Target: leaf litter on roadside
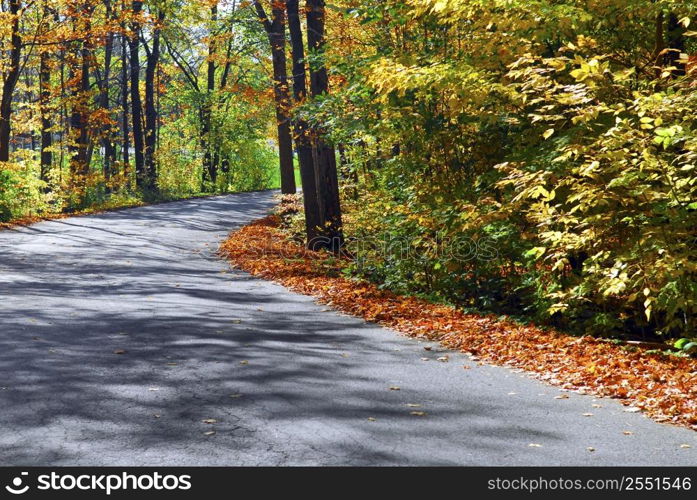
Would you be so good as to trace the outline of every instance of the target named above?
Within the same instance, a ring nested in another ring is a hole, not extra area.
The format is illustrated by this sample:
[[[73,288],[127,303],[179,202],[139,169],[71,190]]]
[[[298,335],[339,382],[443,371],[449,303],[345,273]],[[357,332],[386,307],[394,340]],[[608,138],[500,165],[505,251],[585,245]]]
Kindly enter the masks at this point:
[[[257,276],[275,281],[297,292],[312,296],[335,309],[394,329],[410,336],[430,341],[438,341],[444,347],[465,352],[472,360],[501,365],[525,372],[550,384],[580,393],[619,399],[627,406],[626,412],[645,412],[658,421],[683,425],[697,430],[697,360],[663,355],[637,348],[629,350],[602,339],[587,336],[575,337],[552,330],[539,328],[532,324],[519,324],[505,319],[466,313],[452,307],[409,296],[401,296],[367,282],[351,279],[342,274],[342,259],[330,258],[327,253],[309,251],[296,242],[290,240],[279,227],[280,218],[273,215],[253,222],[233,233],[221,246],[220,251],[236,267]],[[567,399],[562,394],[556,399]],[[421,361],[431,360],[422,356]]]

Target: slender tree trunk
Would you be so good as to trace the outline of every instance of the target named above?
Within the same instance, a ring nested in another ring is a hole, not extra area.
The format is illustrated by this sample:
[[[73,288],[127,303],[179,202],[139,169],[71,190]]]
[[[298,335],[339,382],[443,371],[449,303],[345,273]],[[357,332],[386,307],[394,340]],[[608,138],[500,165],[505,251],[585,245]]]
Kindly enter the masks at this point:
[[[9,162],[10,150],[12,101],[17,83],[19,79],[22,42],[20,34],[19,18],[21,6],[20,0],[9,0],[9,12],[11,16],[11,35],[9,55],[9,68],[2,74],[2,98],[0,101],[0,162]]]
[[[90,71],[93,48],[91,41],[91,24],[90,20],[92,10],[85,9],[84,15],[86,16],[85,31],[85,38],[83,42],[80,55],[81,64],[80,103],[80,126],[78,147],[79,151],[78,159],[82,173],[86,175],[89,173],[91,151],[89,135],[89,105],[88,98],[90,90]]]
[[[227,47],[226,62],[223,70],[221,73],[219,87],[221,91],[225,90],[230,73],[230,71],[232,64],[231,56],[233,45],[232,40],[230,40]],[[220,165],[221,172],[226,175],[230,173],[230,164],[228,156],[221,155],[221,148],[219,144],[216,151],[218,158],[216,163]]]
[[[657,14],[655,24],[655,33],[654,56],[654,61],[656,65],[659,65],[659,59],[665,47],[664,24],[664,15],[662,11]]]
[[[685,38],[684,34],[686,30],[680,23],[677,15],[671,12],[668,17],[667,30],[667,45],[668,51],[665,58],[665,62],[666,66],[670,66],[675,68],[672,72],[672,76],[684,76],[686,73],[686,68],[684,63],[680,61],[680,55],[685,52]]]
[[[214,184],[217,180],[217,175],[212,163],[210,150],[211,114],[210,105],[206,102],[204,102],[199,112],[200,124],[201,122],[200,139],[201,147],[204,153],[203,164],[203,173],[202,171],[204,189],[214,190],[214,186],[209,185]],[[205,99],[209,98],[206,94]]]
[[[34,102],[34,94],[33,90],[34,86],[34,82],[32,76],[29,72],[24,72],[24,82],[26,89],[24,98],[25,102]],[[36,138],[34,129],[32,128],[29,132],[29,147],[32,154],[36,149]],[[28,114],[29,114],[28,118],[30,122],[34,122],[34,112],[33,108],[28,108]]]
[[[160,90],[161,88],[162,70],[159,63],[156,69],[155,98],[155,104],[157,120],[156,121],[155,144],[156,151],[159,148],[161,141],[160,141],[162,124],[161,115],[161,94]]]
[[[68,122],[68,131],[67,135],[68,141],[67,147],[69,170],[71,177],[81,173],[80,162],[80,150],[79,146],[80,142],[80,131],[82,130],[81,115],[79,108],[79,89],[75,84],[76,75],[74,68],[77,63],[77,56],[73,47],[70,47],[67,52],[68,72],[68,85],[72,101],[69,111]]]
[[[41,130],[40,135],[41,139],[40,152],[40,178],[46,185],[43,192],[49,192],[51,189],[49,175],[53,161],[53,154],[51,150],[53,143],[53,136],[51,118],[51,60],[50,52],[46,49],[40,51],[39,74],[39,108],[41,123]],[[48,20],[51,16],[51,10],[47,1],[48,0],[44,0],[42,5],[43,13],[43,17]]]
[[[298,153],[303,194],[307,241],[309,245],[316,240],[319,235],[320,219],[317,197],[317,188],[315,178],[315,170],[312,152],[312,148],[308,134],[308,125],[304,120],[294,119],[293,126],[296,146]],[[291,41],[293,84],[293,96],[296,103],[301,103],[307,98],[304,45],[299,10],[299,0],[287,0],[286,5],[288,17],[288,23]]]
[[[111,62],[113,54],[114,38],[114,33],[110,30],[106,37],[104,51],[104,72],[103,77],[100,83],[100,105],[105,112],[106,116],[111,117],[111,113],[109,97],[109,81],[111,73]],[[111,123],[105,123],[102,127],[101,133],[102,137],[102,146],[104,150],[103,165],[103,174],[106,181],[111,177],[115,158],[115,148],[111,130]],[[106,11],[106,18],[109,22],[113,20],[113,13],[111,4],[111,0],[104,0]]]
[[[128,100],[129,88],[129,79],[128,56],[127,51],[128,39],[124,29],[124,33],[121,38],[121,97],[122,119],[122,158],[123,162],[124,176],[128,177],[130,159],[129,152],[130,147],[129,114],[129,104]]]
[[[65,99],[63,99],[60,106],[60,146],[61,144],[58,164],[59,182],[61,185],[63,182],[63,168],[65,164],[65,140],[69,126],[67,105]],[[60,54],[60,96],[66,95],[66,54],[67,52],[65,46],[61,45]]]
[[[272,61],[274,77],[274,88],[279,147],[279,156],[281,180],[281,190],[283,194],[296,194],[296,189],[293,159],[293,151],[289,112],[290,114],[290,99],[287,73],[285,14],[282,2],[272,2],[272,30],[269,35],[272,51]]]
[[[71,63],[79,66],[79,73],[75,74],[72,70],[73,90],[72,94],[73,100],[70,120],[71,134],[71,143],[69,147],[71,175],[87,175],[89,171],[89,161],[88,98],[90,87],[89,82],[90,62],[92,47],[90,40],[91,25],[89,8],[80,13],[86,17],[73,16],[73,21],[77,29],[81,30],[84,37],[80,42],[72,42],[80,48],[74,52]]]
[[[335,148],[328,144],[325,138],[325,131],[317,127],[313,127],[311,132],[317,177],[317,187],[323,230],[324,241],[329,241],[326,247],[336,252],[343,246],[343,234]],[[315,97],[324,94],[328,91],[328,74],[322,57],[325,44],[324,32],[325,22],[325,0],[307,0],[307,16],[308,48],[316,56],[310,67],[311,96]]]
[[[41,117],[41,137],[40,170],[40,177],[43,182],[49,182],[49,174],[53,161],[53,154],[50,150],[52,146],[51,116],[50,103],[51,98],[50,81],[51,77],[50,58],[48,51],[43,50],[40,55],[39,84],[40,113]]]
[[[132,11],[135,17],[136,17],[131,26],[132,33],[128,40],[130,54],[131,98],[131,111],[132,117],[136,180],[137,187],[143,189],[149,189],[148,178],[145,168],[144,157],[144,146],[142,109],[142,105],[139,86],[140,72],[139,51],[140,47],[139,43],[140,23],[138,19],[142,11],[143,2],[135,0],[132,3]]]
[[[147,61],[145,79],[145,119],[146,123],[145,136],[145,148],[144,159],[146,172],[149,187],[156,188],[156,183],[157,173],[155,161],[155,155],[157,144],[157,132],[158,116],[156,104],[155,78],[160,57],[160,47],[161,25],[164,20],[165,14],[164,9],[158,13],[157,24],[153,30],[153,37],[152,48],[148,54]]]
[[[217,181],[217,165],[213,153],[213,142],[211,137],[212,127],[212,119],[213,97],[215,90],[215,79],[216,65],[215,58],[216,52],[215,31],[218,18],[218,7],[215,3],[211,8],[211,28],[209,45],[208,50],[207,75],[207,90],[201,112],[201,120],[202,124],[201,135],[201,140],[204,153],[204,181],[208,181],[212,184],[211,189],[215,191],[215,185]]]
[[[289,115],[290,111],[290,99],[288,86],[287,65],[285,47],[286,43],[285,14],[282,2],[278,1],[272,2],[272,18],[270,22],[259,1],[255,1],[254,5],[267,33],[271,47],[277,124],[281,181],[281,189],[283,194],[294,194],[296,190],[293,161],[292,140]]]

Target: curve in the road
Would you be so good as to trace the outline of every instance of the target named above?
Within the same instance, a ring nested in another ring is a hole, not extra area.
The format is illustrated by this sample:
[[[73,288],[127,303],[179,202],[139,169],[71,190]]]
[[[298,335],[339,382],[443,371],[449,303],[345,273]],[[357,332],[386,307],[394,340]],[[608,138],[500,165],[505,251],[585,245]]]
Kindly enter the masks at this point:
[[[652,422],[640,414],[627,413],[618,402],[573,394],[567,399],[555,399],[561,392],[509,369],[479,365],[452,351],[447,362],[438,362],[440,348],[424,349],[425,344],[357,319],[335,313],[281,287],[232,270],[214,252],[228,231],[264,214],[273,204],[272,193],[249,193],[138,208],[99,215],[47,222],[0,233],[0,462],[5,465],[417,465],[697,465],[697,432]]]

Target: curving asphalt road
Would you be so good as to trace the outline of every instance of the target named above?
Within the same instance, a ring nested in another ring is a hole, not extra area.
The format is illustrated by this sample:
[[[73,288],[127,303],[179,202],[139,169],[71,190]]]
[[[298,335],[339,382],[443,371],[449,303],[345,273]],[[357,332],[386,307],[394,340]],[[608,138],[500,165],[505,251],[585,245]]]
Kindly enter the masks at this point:
[[[218,244],[228,231],[264,214],[273,204],[271,192],[193,200],[36,224],[0,234],[0,465],[681,465],[697,465],[697,433],[652,422],[639,414],[626,413],[618,402],[573,394],[567,399],[555,399],[560,391],[505,368],[478,365],[464,356],[450,351],[448,363],[435,360],[443,354],[437,346],[402,337],[397,333],[331,311],[281,287],[233,270],[214,256]]]

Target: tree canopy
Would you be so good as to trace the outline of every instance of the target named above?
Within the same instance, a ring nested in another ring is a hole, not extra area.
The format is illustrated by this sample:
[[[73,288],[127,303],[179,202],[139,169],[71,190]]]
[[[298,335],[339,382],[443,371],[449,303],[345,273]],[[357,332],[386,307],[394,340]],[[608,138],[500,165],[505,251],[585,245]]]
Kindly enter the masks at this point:
[[[694,337],[697,300],[697,136],[695,132],[695,2],[672,0],[482,0],[284,0],[241,2],[233,0],[2,0],[0,27],[2,94],[0,100],[0,218],[7,220],[27,215],[122,204],[129,200],[281,187],[286,194],[303,184],[304,214],[297,231],[310,246],[345,253],[354,261],[350,272],[398,291],[452,303],[464,309],[512,314],[588,334]]]

